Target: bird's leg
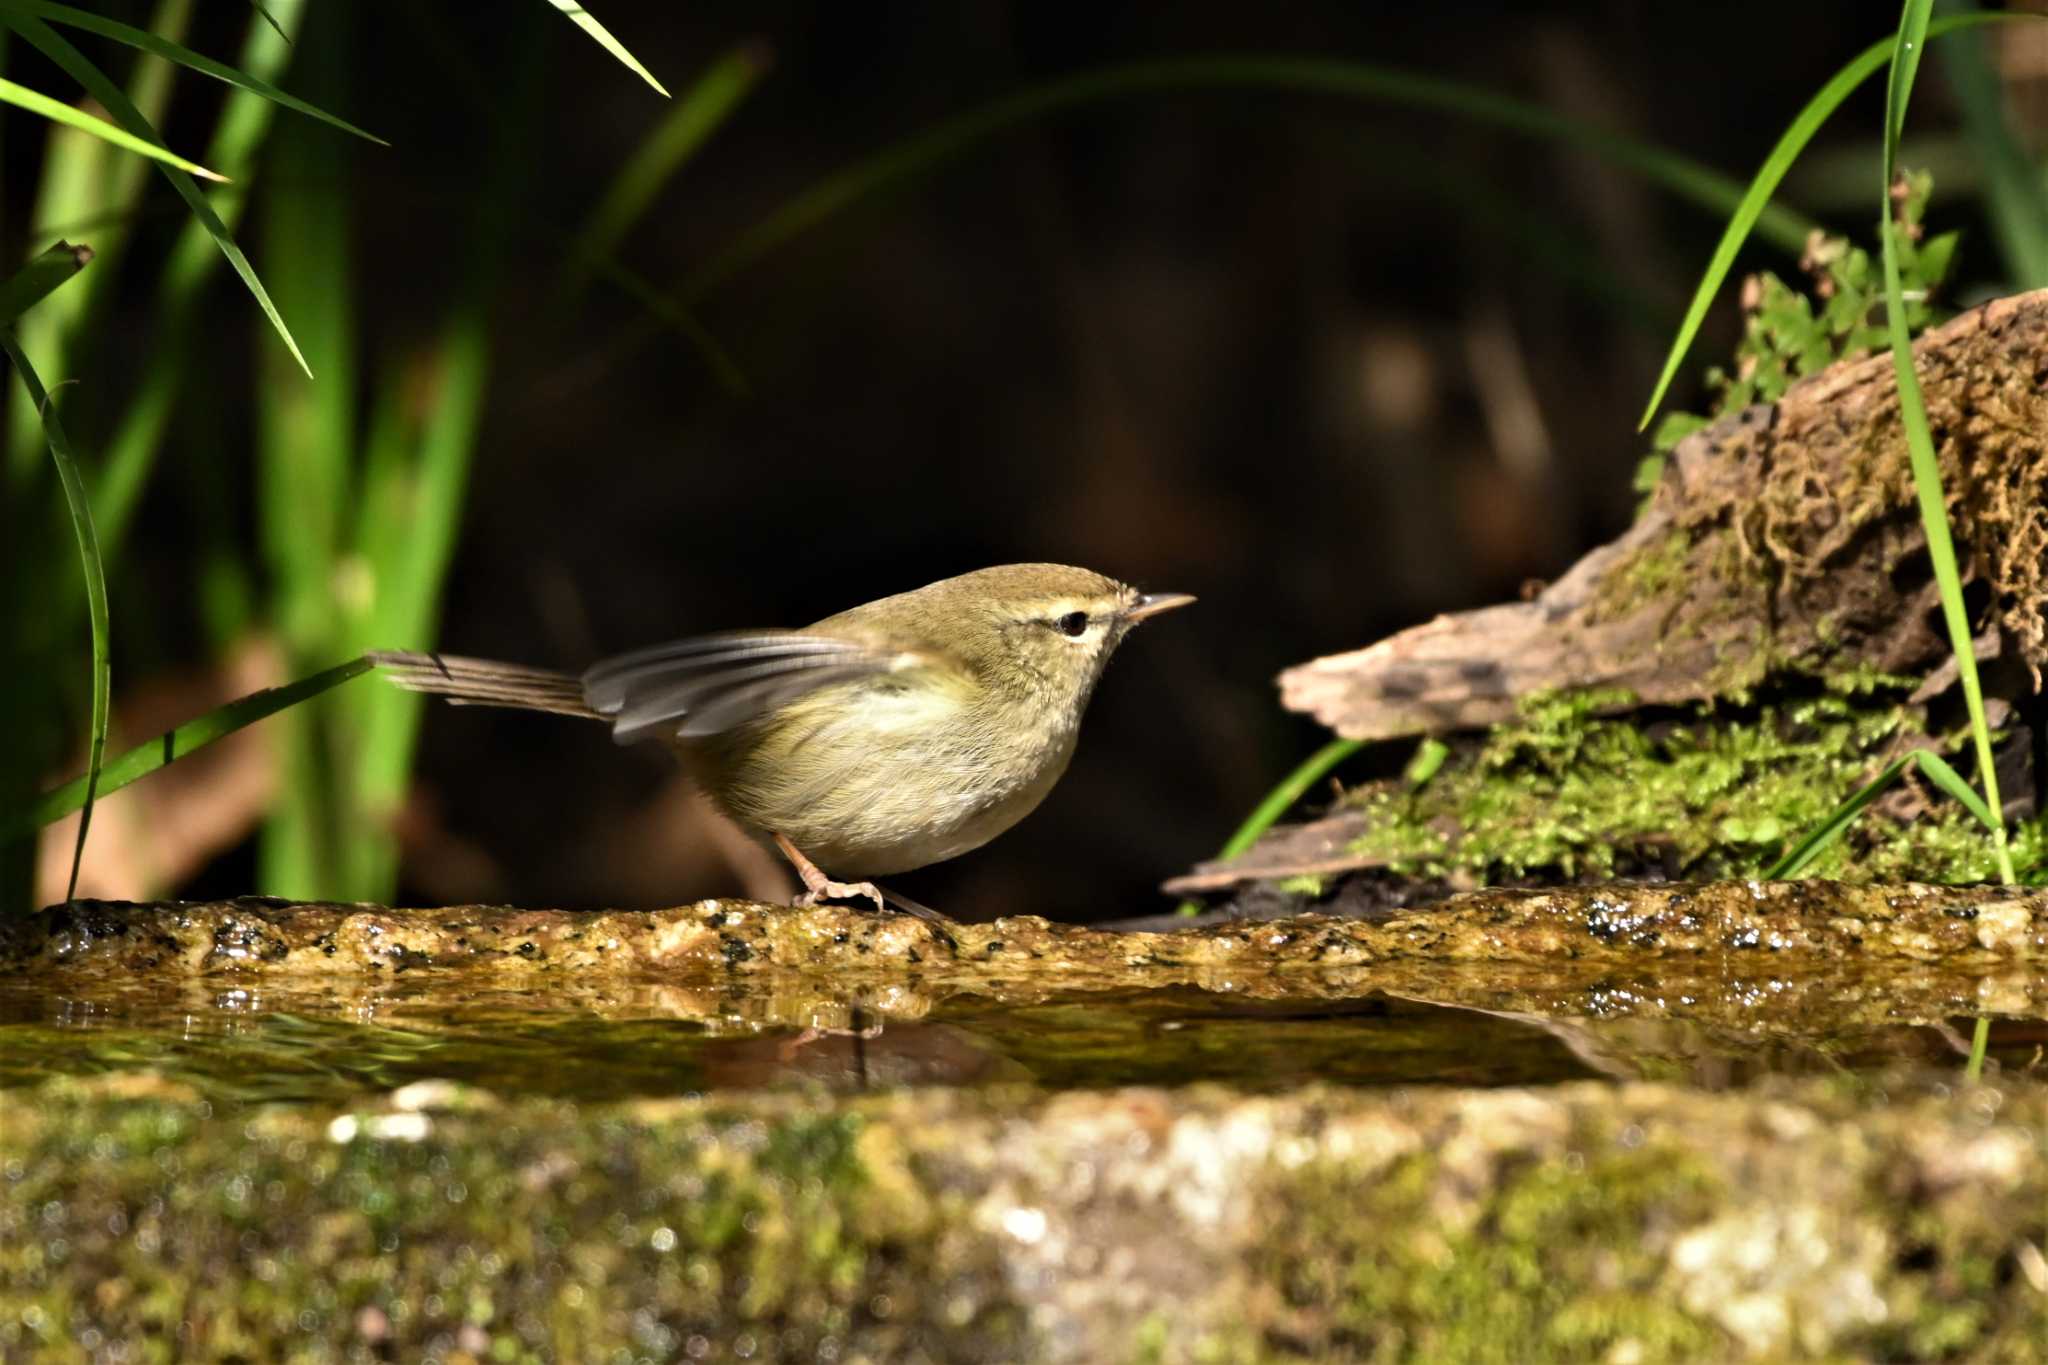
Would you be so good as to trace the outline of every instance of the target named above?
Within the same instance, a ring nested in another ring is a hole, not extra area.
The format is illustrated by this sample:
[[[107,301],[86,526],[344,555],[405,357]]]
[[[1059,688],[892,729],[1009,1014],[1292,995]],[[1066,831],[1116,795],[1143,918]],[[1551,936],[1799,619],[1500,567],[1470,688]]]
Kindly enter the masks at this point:
[[[814,905],[825,899],[871,899],[878,910],[886,911],[887,907],[880,890],[871,882],[845,883],[831,880],[781,833],[772,833],[773,840],[792,865],[807,889],[798,899],[800,905]]]

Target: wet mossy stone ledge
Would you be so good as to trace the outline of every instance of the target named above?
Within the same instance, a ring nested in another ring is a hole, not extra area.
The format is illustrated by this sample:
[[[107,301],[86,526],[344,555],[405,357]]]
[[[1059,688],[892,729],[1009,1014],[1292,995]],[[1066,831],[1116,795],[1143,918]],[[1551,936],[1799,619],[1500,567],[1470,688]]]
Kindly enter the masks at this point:
[[[420,1082],[364,1106],[216,1109],[174,1082],[134,1074],[48,1083],[0,1107],[0,1356],[10,1359],[246,1360],[1249,1361],[1671,1362],[1753,1360],[2038,1362],[2048,1358],[2048,1087],[2013,1079],[1996,1088],[1899,1087],[1880,1105],[1831,1081],[1771,1082],[1734,1094],[1580,1083],[1529,1090],[1302,1091],[1258,1098],[1213,1088],[1068,1093],[921,1090],[840,1099],[768,1094],[577,1105]]]
[[[919,919],[839,906],[798,908],[724,899],[653,911],[559,911],[476,906],[398,910],[363,904],[301,903],[262,899],[152,903],[78,902],[0,923],[0,970],[103,972],[157,977],[224,974],[317,975],[443,971],[508,974],[657,974],[682,981],[781,972],[1057,979],[1078,988],[1213,983],[1219,973],[1292,976],[1382,964],[1534,964],[1780,960],[1809,966],[1917,963],[1969,971],[2048,962],[2048,891],[2018,888],[1745,881],[1478,891],[1371,920],[1315,916],[1152,933],[1116,933],[1028,917],[942,927]]]

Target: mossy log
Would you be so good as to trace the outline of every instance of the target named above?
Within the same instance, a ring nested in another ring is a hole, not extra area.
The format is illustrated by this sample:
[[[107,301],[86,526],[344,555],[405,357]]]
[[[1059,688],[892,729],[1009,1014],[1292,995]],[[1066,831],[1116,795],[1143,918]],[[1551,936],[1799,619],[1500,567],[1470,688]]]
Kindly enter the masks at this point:
[[[1784,671],[1825,678],[1881,673],[1923,679],[1928,693],[1953,680],[1940,666],[1949,653],[1899,419],[1892,358],[1882,354],[1839,364],[1794,386],[1777,404],[1752,408],[1701,429],[1678,444],[1646,510],[1623,537],[1593,552],[1531,600],[1441,617],[1364,649],[1317,659],[1280,675],[1282,701],[1350,738],[1369,739],[1488,726],[1514,718],[1520,698],[1561,689],[1618,689],[1645,703],[1690,703],[1739,694]],[[1981,654],[2011,664],[1991,690],[2008,698],[2038,690],[2048,642],[2048,290],[1987,302],[1920,337],[1913,350],[1938,450]]]

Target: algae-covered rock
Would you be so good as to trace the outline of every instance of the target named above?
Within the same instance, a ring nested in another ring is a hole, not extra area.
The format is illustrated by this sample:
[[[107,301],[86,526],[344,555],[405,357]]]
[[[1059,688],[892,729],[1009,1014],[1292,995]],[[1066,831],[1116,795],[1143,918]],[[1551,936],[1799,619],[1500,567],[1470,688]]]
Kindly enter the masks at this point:
[[[366,1108],[217,1111],[177,1087],[132,1077],[17,1092],[0,1112],[0,1346],[10,1358],[202,1359],[1175,1361],[2042,1360],[2048,1097],[2038,1082],[1897,1096],[1875,1108],[1822,1082],[1716,1095],[1647,1086],[1379,1093],[1320,1090],[1256,1099],[1216,1090],[916,1092],[838,1101],[789,1095],[576,1106],[427,1084]]]
[[[1309,915],[1251,926],[1229,924],[1156,933],[1114,933],[1027,917],[951,925],[839,906],[790,907],[726,900],[645,912],[583,912],[472,906],[425,910],[260,900],[143,904],[79,902],[0,922],[0,966],[19,971],[270,978],[460,970],[494,976],[651,974],[676,983],[795,973],[885,976],[892,980],[1053,980],[1066,989],[1114,989],[1316,974],[1402,962],[1546,963],[1780,959],[1813,965],[1916,961],[1968,970],[2048,958],[2048,892],[2040,889],[1745,881],[1712,884],[1485,890],[1370,922]]]

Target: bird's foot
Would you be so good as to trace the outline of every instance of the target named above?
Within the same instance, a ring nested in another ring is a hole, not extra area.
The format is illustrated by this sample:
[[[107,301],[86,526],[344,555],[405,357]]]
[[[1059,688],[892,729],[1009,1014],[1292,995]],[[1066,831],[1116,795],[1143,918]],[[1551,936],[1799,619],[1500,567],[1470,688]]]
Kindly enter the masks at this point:
[[[952,922],[943,914],[893,892],[886,893],[872,882],[847,883],[831,880],[783,835],[773,832],[773,840],[803,881],[806,889],[796,902],[803,906],[813,906],[828,900],[871,900],[878,910],[885,912],[893,907],[938,926],[939,935],[951,946],[953,937],[944,928]]]
[[[805,906],[814,906],[825,901],[869,899],[878,910],[886,910],[887,906],[880,889],[870,882],[849,883],[831,880],[820,874],[814,879],[806,874],[804,878],[807,890],[798,897],[797,904]]]

